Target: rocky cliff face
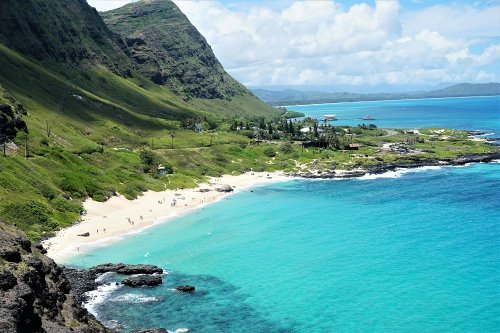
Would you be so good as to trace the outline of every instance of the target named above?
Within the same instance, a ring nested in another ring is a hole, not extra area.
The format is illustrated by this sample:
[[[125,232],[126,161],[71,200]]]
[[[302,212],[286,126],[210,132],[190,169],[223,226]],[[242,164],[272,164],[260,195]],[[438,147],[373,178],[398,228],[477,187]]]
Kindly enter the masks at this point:
[[[0,221],[0,332],[5,333],[40,333],[47,332],[54,333],[75,332],[84,333],[111,332],[105,328],[90,314],[76,302],[67,279],[61,269],[52,260],[41,253],[39,249],[35,248],[25,236],[11,227]]]
[[[26,110],[21,104],[16,101],[14,97],[7,93],[7,92],[0,84],[0,144],[4,143],[4,142],[14,138],[17,132],[23,130],[27,130],[26,123],[22,120],[22,116],[26,114]]]
[[[249,94],[248,90],[227,74],[203,36],[196,29],[174,3],[169,0],[144,0],[101,14],[107,25],[114,32],[122,36],[125,53],[135,62],[137,70],[157,84],[164,85],[181,95],[207,99],[229,99],[234,96]]]
[[[121,50],[119,44],[120,39],[108,29],[96,10],[89,6],[85,0],[66,0],[62,1],[46,0],[1,0],[0,5],[0,42],[9,47],[51,65],[62,63],[73,65],[95,64],[104,66],[121,75],[128,76],[132,68],[132,63]]]

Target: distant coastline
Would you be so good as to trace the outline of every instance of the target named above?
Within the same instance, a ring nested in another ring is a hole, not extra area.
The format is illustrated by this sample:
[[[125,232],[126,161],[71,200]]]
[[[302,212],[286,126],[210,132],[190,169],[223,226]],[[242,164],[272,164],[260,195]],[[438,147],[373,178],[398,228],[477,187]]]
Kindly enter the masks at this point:
[[[328,104],[350,102],[385,101],[396,100],[407,100],[441,98],[472,97],[477,97],[496,96],[500,95],[500,83],[495,82],[478,84],[464,83],[449,86],[439,90],[404,92],[359,93],[345,91],[339,92],[313,91],[306,91],[291,89],[279,90],[253,89],[255,95],[267,103],[274,106],[284,106],[305,105]]]
[[[410,98],[388,99],[367,100],[349,101],[328,102],[320,103],[294,104],[284,105],[274,105],[277,107],[284,107],[289,108],[287,107],[304,106],[324,105],[333,104],[342,104],[365,103],[381,102],[398,101],[402,101],[423,100],[427,99],[431,100],[450,99],[455,99],[478,98],[500,97],[500,93],[495,95],[487,95],[461,96],[439,97],[432,97]]]

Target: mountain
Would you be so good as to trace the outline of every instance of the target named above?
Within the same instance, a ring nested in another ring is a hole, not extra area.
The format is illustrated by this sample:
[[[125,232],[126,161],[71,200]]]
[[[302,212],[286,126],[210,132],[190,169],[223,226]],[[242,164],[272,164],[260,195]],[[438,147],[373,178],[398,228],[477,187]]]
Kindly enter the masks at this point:
[[[142,1],[120,10],[104,14],[113,30],[108,27],[98,12],[83,0],[27,0],[23,1],[5,0],[0,3],[0,85],[28,108],[27,123],[35,121],[34,127],[46,127],[42,124],[51,118],[56,118],[67,126],[86,129],[88,120],[92,126],[102,127],[104,118],[120,127],[130,128],[134,131],[160,130],[160,122],[198,117],[213,119],[224,117],[273,117],[278,114],[276,110],[261,101],[226,73],[203,38],[174,4],[168,0]],[[71,95],[82,97],[76,105]],[[129,22],[134,31],[125,31]],[[123,137],[121,128],[116,134]],[[72,104],[68,108],[62,104]]]
[[[253,89],[253,92],[261,99],[272,105],[290,105],[305,104],[328,103],[364,101],[391,100],[418,98],[458,97],[477,96],[491,96],[500,95],[500,83],[492,83],[478,84],[462,83],[436,90],[425,92],[386,93],[378,93],[364,94],[345,92],[302,91],[293,89],[288,89],[277,91],[262,89]]]
[[[455,97],[478,96],[489,96],[500,95],[500,83],[488,83],[480,84],[462,83],[458,84],[443,88],[444,89],[435,90],[422,94],[422,96],[429,97]]]
[[[122,51],[119,44],[121,40],[108,29],[97,11],[89,6],[85,0],[70,0],[60,1],[48,0],[28,1],[4,0],[0,3],[0,42],[6,46],[28,56],[47,64],[59,64],[82,65],[87,64],[102,65],[119,74],[129,76],[132,68],[132,63]]]
[[[232,96],[249,94],[247,89],[227,74],[203,36],[196,29],[174,3],[169,1],[148,0],[143,2],[132,3],[122,7],[102,14],[107,26],[114,32],[122,37],[123,50],[135,63],[139,72],[156,83],[169,87],[177,93],[187,96],[209,99],[216,98],[229,100]]]

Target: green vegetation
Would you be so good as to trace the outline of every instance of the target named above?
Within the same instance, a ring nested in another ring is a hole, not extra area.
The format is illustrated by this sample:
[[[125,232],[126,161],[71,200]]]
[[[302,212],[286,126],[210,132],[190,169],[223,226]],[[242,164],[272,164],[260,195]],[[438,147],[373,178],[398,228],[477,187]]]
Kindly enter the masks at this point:
[[[132,200],[146,191],[194,187],[208,177],[252,171],[274,171],[299,172],[303,167],[316,170],[345,169],[393,161],[405,162],[416,156],[421,159],[446,158],[465,154],[490,152],[497,149],[482,142],[472,141],[461,131],[422,130],[420,134],[382,130],[371,124],[354,127],[324,126],[310,117],[300,121],[288,119],[304,115],[276,109],[260,101],[225,72],[202,37],[172,2],[139,2],[104,14],[111,31],[98,14],[83,1],[30,0],[22,1],[7,0],[0,2],[0,128],[2,151],[0,155],[0,218],[15,224],[33,239],[38,239],[79,219],[83,210],[82,202],[88,198],[103,202],[118,193]],[[134,24],[122,24],[125,18]]]
[[[248,171],[275,171],[298,172],[305,169],[330,170],[334,164],[338,170],[390,162],[410,163],[417,156],[420,160],[450,158],[465,154],[480,154],[499,150],[495,147],[479,141],[473,141],[462,131],[426,129],[417,134],[400,131],[388,131],[368,125],[353,127],[321,126],[311,119],[295,122],[277,119],[260,128],[261,120],[248,121],[249,130],[237,128],[230,130],[230,123],[220,123],[218,128],[227,128],[199,133],[192,130],[178,129],[175,133],[174,149],[171,148],[171,139],[167,134],[152,145],[146,142],[139,146],[136,142],[121,143],[121,148],[108,148],[91,150],[84,152],[60,147],[52,141],[46,145],[33,140],[30,144],[30,155],[26,159],[22,150],[9,152],[9,156],[0,158],[0,217],[15,223],[33,239],[37,238],[74,222],[82,211],[82,201],[89,197],[102,202],[118,192],[130,199],[137,198],[143,191],[194,187],[208,176],[218,176],[222,174],[238,174]],[[158,175],[157,168],[160,164],[166,168],[166,175]],[[244,136],[244,132],[251,132],[254,140]],[[297,129],[312,128],[309,132],[303,133]],[[349,149],[351,144],[359,144],[354,151]],[[13,141],[22,146],[22,140],[18,138]]]

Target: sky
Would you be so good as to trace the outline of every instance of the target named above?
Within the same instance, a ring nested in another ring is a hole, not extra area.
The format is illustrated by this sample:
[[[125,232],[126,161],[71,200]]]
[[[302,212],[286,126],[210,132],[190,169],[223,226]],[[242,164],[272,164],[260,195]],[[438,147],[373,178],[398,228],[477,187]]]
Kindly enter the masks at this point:
[[[451,83],[468,82],[500,82],[500,0],[479,1],[385,0],[313,0],[305,1],[283,0],[173,0],[205,37],[220,61],[231,75],[247,86],[256,87],[289,87],[342,89],[351,91],[404,90],[424,89]],[[90,5],[102,11],[122,6],[133,0],[87,0]]]

